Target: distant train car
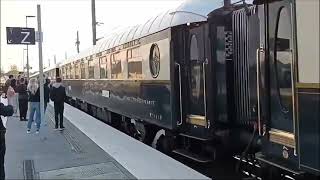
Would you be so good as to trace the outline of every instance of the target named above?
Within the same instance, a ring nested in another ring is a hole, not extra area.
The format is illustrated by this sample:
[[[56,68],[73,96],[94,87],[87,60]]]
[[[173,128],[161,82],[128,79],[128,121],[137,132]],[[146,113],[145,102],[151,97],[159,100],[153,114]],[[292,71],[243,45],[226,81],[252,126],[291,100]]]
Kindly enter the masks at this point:
[[[57,78],[55,77],[60,77],[60,73],[59,64],[56,65],[52,67],[49,67],[43,70],[44,78],[47,78],[51,80],[55,80]],[[32,78],[38,78],[39,74],[39,72],[36,73],[30,76]]]

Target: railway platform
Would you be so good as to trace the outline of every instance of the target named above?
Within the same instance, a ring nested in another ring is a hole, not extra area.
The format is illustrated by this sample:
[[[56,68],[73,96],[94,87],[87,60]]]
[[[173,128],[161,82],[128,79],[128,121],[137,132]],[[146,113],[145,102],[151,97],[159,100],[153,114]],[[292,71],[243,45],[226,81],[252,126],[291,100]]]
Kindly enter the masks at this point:
[[[13,117],[7,118],[6,124],[7,128],[6,139],[7,148],[5,160],[6,176],[7,179],[210,179],[205,176],[175,160],[144,144],[103,123],[81,111],[65,103],[65,131],[54,131],[54,120],[52,103],[47,107],[46,119],[42,124],[39,135],[35,133],[35,126],[32,127],[31,134],[26,134],[26,121],[21,122],[18,117]]]

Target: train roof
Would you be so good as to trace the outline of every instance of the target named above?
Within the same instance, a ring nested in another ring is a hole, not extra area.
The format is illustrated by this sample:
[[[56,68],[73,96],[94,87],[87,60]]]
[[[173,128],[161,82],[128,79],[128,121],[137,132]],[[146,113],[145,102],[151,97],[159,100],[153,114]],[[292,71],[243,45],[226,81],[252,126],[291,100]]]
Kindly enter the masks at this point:
[[[56,65],[48,67],[48,68],[43,69],[43,73],[45,73],[49,71],[54,69],[59,68],[59,64],[56,64]],[[30,76],[31,78],[35,77],[39,75],[39,71]]]
[[[168,28],[180,25],[190,23],[207,21],[208,15],[209,13],[218,8],[223,6],[223,0],[185,0],[181,5],[177,7],[163,12],[154,17],[150,18],[149,20],[142,24],[137,25],[132,27],[126,28],[122,31],[118,31],[111,34],[96,45],[89,48],[70,58],[61,64],[66,64],[79,59],[101,52],[120,45],[149,35],[154,33],[159,32]]]

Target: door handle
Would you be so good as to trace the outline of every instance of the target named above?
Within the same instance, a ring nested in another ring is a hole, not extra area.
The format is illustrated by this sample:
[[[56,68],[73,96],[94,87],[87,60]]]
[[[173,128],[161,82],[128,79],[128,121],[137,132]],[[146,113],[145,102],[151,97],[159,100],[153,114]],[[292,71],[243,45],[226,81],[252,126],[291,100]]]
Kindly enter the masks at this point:
[[[204,95],[204,100],[203,98],[204,104],[204,109],[205,117],[205,121],[207,121],[207,128],[211,127],[210,126],[210,122],[207,119],[207,110],[206,95],[206,73],[205,69],[207,64],[208,64],[208,59],[206,58],[203,62],[202,64],[203,68],[203,81],[204,87],[203,85],[204,91],[203,89]]]
[[[181,75],[181,65],[179,63],[175,62],[175,65],[178,66],[179,78],[179,94],[180,110],[180,121],[177,122],[178,127],[179,126],[182,125],[183,121],[183,113],[182,108],[183,110],[182,103],[182,90]]]
[[[261,130],[261,109],[260,90],[261,74],[260,66],[261,62],[261,54],[265,52],[263,48],[262,47],[258,47],[256,51],[256,64],[257,80],[257,111],[258,127],[258,132],[260,137],[262,135]]]

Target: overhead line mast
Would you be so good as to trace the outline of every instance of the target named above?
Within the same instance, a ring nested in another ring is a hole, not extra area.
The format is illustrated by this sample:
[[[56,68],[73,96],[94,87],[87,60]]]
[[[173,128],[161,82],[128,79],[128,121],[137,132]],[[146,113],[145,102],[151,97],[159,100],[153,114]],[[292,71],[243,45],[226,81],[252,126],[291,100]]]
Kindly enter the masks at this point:
[[[91,4],[92,16],[92,31],[93,37],[92,35],[93,40],[92,38],[93,42],[93,45],[96,45],[96,39],[97,41],[96,36],[96,27],[97,23],[96,21],[95,6],[95,0],[91,0]]]

